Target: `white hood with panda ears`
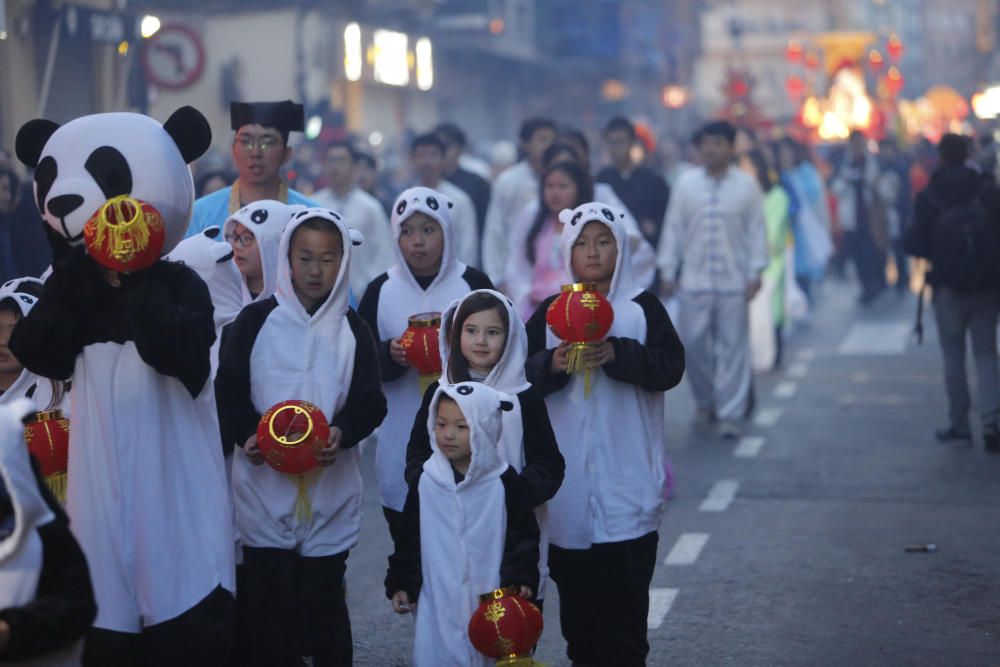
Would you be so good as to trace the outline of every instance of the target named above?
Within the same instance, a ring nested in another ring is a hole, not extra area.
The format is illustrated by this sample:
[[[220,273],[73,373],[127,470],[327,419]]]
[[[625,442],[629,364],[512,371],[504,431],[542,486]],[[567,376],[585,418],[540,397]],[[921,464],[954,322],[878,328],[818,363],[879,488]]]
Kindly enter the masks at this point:
[[[217,332],[225,325],[234,320],[244,305],[246,289],[242,276],[233,260],[233,250],[229,244],[219,242],[223,237],[220,227],[210,226],[201,232],[180,242],[177,246],[165,259],[184,264],[194,270],[208,286],[214,309],[214,319]]]
[[[622,300],[630,301],[643,291],[641,287],[636,285],[632,274],[631,250],[624,221],[626,216],[624,212],[601,202],[589,202],[581,205],[574,209],[564,209],[559,214],[559,219],[564,225],[561,237],[561,248],[563,253],[566,274],[572,282],[578,282],[572,268],[572,248],[586,224],[593,221],[600,222],[611,230],[617,244],[618,251],[614,273],[607,298],[610,303],[614,304]]]
[[[223,226],[223,238],[232,233],[235,224],[239,223],[254,235],[260,256],[263,276],[263,290],[256,298],[252,297],[244,282],[243,293],[244,305],[267,298],[276,292],[276,275],[278,268],[279,245],[283,232],[291,217],[305,208],[299,205],[290,205],[274,200],[260,200],[243,207],[228,217]]]
[[[400,236],[402,223],[417,213],[423,213],[440,224],[444,239],[443,244],[441,267],[436,277],[427,290],[450,279],[454,276],[460,276],[465,270],[465,265],[459,262],[455,254],[455,234],[451,211],[455,205],[448,197],[437,191],[426,187],[419,186],[408,189],[401,193],[394,203],[391,216],[391,221],[397,264],[396,270],[399,277],[410,282],[416,289],[422,289],[409,269],[398,243]]]
[[[11,403],[19,399],[26,397],[32,385],[38,383],[32,398],[38,409],[45,409],[52,398],[51,382],[44,380],[39,383],[40,378],[26,368],[22,368],[21,373],[15,381],[0,397],[0,404]],[[20,311],[22,317],[27,316],[38,300],[35,296],[21,291],[21,287],[25,282],[42,284],[40,280],[32,277],[11,279],[0,287],[0,302],[9,298],[16,304]]]

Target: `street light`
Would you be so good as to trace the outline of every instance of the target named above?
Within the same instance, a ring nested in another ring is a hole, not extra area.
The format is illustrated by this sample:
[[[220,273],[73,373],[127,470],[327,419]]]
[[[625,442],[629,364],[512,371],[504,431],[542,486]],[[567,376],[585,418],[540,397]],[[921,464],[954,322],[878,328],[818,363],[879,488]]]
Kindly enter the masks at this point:
[[[161,22],[159,18],[153,15],[146,15],[141,19],[140,28],[140,33],[142,37],[147,39],[150,38],[158,32],[161,26]]]

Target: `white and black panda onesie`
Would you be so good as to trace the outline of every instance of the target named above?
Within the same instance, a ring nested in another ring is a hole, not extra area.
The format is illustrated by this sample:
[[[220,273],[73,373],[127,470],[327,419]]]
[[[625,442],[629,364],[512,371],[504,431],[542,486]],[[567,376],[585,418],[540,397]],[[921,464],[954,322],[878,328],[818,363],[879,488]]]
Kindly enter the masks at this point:
[[[10,387],[0,393],[0,405],[6,405],[23,398],[29,398],[37,411],[68,407],[68,396],[62,393],[62,384],[38,376],[24,367],[19,376]],[[36,297],[21,290],[21,286],[26,282],[42,284],[37,278],[22,278],[9,281],[0,288],[0,302],[10,299],[19,309],[22,319],[29,313],[37,301]],[[55,397],[57,390],[61,395]],[[57,404],[53,405],[54,396]]]
[[[234,455],[233,482],[237,524],[244,547],[247,604],[251,625],[248,639],[254,664],[286,664],[281,660],[294,659],[297,606],[318,595],[346,620],[342,581],[348,551],[357,543],[361,523],[362,489],[358,443],[373,432],[385,417],[386,405],[381,389],[374,339],[366,323],[348,307],[352,244],[362,241],[335,212],[312,207],[299,212],[286,227],[279,246],[276,294],[246,307],[228,329],[216,381],[223,438],[239,444]],[[253,465],[243,452],[243,445],[256,431],[261,415],[278,402],[295,399],[306,400],[320,407],[331,426],[340,428],[344,436],[334,465],[317,468],[302,477],[312,510],[307,521],[296,519],[299,477],[279,472],[266,465]],[[294,291],[289,262],[289,248],[297,227],[313,217],[327,221],[341,233],[344,252],[336,282],[324,302],[307,311]],[[337,627],[314,627],[313,634],[327,638],[311,640],[314,660],[319,658],[317,642],[327,641],[345,623],[334,623]],[[301,572],[303,591],[289,585],[282,592],[279,572]],[[350,651],[350,633],[347,625],[346,650]],[[321,569],[327,572],[317,580],[314,575]],[[326,616],[309,620],[322,623]]]
[[[596,201],[559,214],[565,224],[561,239],[568,282],[577,281],[572,269],[572,247],[586,224],[595,221],[610,228],[619,249],[608,296],[615,318],[607,339],[614,348],[614,360],[591,372],[591,392],[586,395],[584,373],[569,375],[551,370],[553,350],[561,343],[546,325],[545,314],[554,297],[544,300],[527,324],[529,346],[528,377],[543,394],[566,465],[565,480],[554,498],[548,502],[551,575],[559,587],[562,625],[571,661],[607,664],[640,664],[649,650],[645,640],[649,582],[655,565],[657,532],[664,504],[665,464],[662,393],[678,384],[684,372],[684,349],[660,300],[634,284],[622,212]],[[593,609],[606,610],[603,614],[581,613]],[[606,576],[600,569],[613,568]]]
[[[54,499],[43,496],[47,491],[33,470],[24,440],[24,428],[21,420],[36,410],[28,399],[19,399],[0,408],[0,620],[9,626],[10,632],[6,648],[0,651],[0,663],[20,667],[70,667],[79,665],[82,651],[82,638],[97,613],[85,556],[69,530],[68,521]]]
[[[542,600],[548,574],[545,502],[555,495],[563,479],[565,463],[555,438],[543,397],[527,380],[524,367],[528,351],[525,325],[512,301],[498,291],[475,290],[452,304],[443,314],[439,342],[444,372],[441,379],[429,387],[414,421],[406,454],[406,480],[409,485],[414,484],[432,452],[427,424],[430,405],[439,384],[454,384],[456,379],[449,375],[450,337],[460,335],[461,331],[453,330],[455,316],[464,301],[475,294],[487,294],[496,298],[507,312],[509,329],[503,353],[494,367],[481,382],[515,397],[512,410],[502,413],[503,429],[497,449],[501,459],[518,471],[525,497],[531,506],[536,508],[536,515],[542,532],[539,589],[535,597]]]
[[[494,288],[485,274],[458,261],[455,255],[455,235],[448,197],[426,187],[414,187],[403,192],[395,203],[391,217],[397,264],[369,284],[359,306],[359,314],[365,319],[377,338],[381,373],[389,411],[377,435],[376,467],[381,501],[392,531],[394,520],[403,509],[407,492],[405,479],[406,449],[413,421],[422,399],[417,370],[396,364],[390,356],[389,345],[392,340],[400,337],[408,327],[408,317],[422,313],[443,311],[454,301],[474,289]],[[411,272],[398,245],[401,224],[417,213],[421,213],[438,222],[444,238],[441,268],[435,277],[417,279]]]
[[[420,667],[463,667],[493,664],[473,647],[467,635],[468,622],[478,605],[478,597],[499,587],[523,585],[537,591],[539,531],[533,512],[522,496],[516,472],[496,452],[502,433],[501,411],[513,408],[512,397],[477,382],[440,386],[434,394],[426,424],[433,453],[424,464],[422,473],[408,494],[401,536],[389,561],[385,590],[390,599],[397,591],[406,591],[412,602],[417,602],[413,665]],[[439,448],[434,434],[438,403],[444,395],[456,401],[469,427],[471,462],[465,476],[459,474]]]
[[[257,296],[250,292],[245,280],[242,280],[243,305],[266,299],[276,292],[277,273],[280,262],[279,257],[279,246],[283,232],[291,216],[305,207],[295,205],[290,205],[274,200],[260,200],[243,207],[228,217],[223,226],[223,237],[232,234],[236,223],[240,224],[253,234],[260,258],[263,281],[263,289]]]

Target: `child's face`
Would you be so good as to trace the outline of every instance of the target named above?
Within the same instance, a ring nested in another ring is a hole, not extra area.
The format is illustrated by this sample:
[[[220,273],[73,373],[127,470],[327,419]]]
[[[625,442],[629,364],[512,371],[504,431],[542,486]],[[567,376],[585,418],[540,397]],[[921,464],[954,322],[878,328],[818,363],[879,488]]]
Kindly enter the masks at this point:
[[[491,308],[468,316],[462,326],[460,342],[461,351],[470,369],[487,374],[496,366],[503,352],[507,335],[503,322],[496,308]]]
[[[544,200],[548,210],[557,214],[563,209],[576,207],[577,203],[578,193],[576,185],[568,175],[561,171],[554,171],[546,177],[544,185]]]
[[[23,367],[17,360],[9,349],[8,345],[11,334],[20,317],[12,312],[5,310],[0,310],[0,373],[7,374],[21,373]]]
[[[574,273],[581,282],[610,282],[613,277],[618,253],[617,244],[611,229],[600,222],[593,221],[586,224],[574,243],[572,250],[572,268]]]
[[[402,223],[400,229],[399,246],[406,262],[414,276],[423,277],[436,275],[440,269],[444,246],[443,231],[437,221],[422,213],[416,213]]]
[[[261,258],[258,244],[253,233],[240,223],[235,223],[230,234],[226,236],[233,249],[233,259],[245,279],[261,278],[263,274]]]
[[[457,403],[452,400],[439,400],[435,428],[435,434],[438,447],[448,460],[458,464],[471,462],[470,429]]]
[[[343,241],[340,233],[333,230],[318,230],[306,228],[300,228],[294,233],[289,252],[292,282],[297,295],[306,308],[312,307],[327,295],[333,288],[340,270],[343,256]]]

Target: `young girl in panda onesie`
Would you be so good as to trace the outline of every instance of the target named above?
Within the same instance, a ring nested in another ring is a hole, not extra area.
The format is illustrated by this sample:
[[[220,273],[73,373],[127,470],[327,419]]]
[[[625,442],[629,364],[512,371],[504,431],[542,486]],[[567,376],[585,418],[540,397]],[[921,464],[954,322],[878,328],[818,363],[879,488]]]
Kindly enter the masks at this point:
[[[233,260],[243,277],[243,305],[268,298],[275,292],[277,271],[279,263],[279,245],[282,233],[291,216],[304,207],[285,204],[275,200],[260,200],[238,210],[225,221],[223,227],[223,236],[233,249]]]
[[[80,547],[70,532],[67,518],[33,470],[24,440],[24,428],[21,420],[35,411],[31,401],[23,398],[0,408],[0,663],[20,667],[74,667],[80,665],[82,638],[96,615],[96,606],[86,561]]]
[[[266,667],[292,665],[304,655],[311,655],[317,667],[351,665],[352,641],[343,581],[349,550],[357,543],[361,519],[362,485],[357,444],[376,429],[385,415],[385,399],[381,391],[374,340],[365,322],[348,308],[349,272],[352,245],[362,241],[334,212],[311,207],[298,213],[286,228],[279,247],[276,295],[248,306],[228,329],[216,384],[224,438],[240,444],[234,455],[233,480],[237,526],[241,536],[244,558],[241,596],[246,596],[250,664]],[[295,511],[300,492],[299,479],[266,466],[255,436],[261,415],[277,403],[293,399],[306,400],[322,408],[332,430],[326,447],[318,452],[320,467],[303,475],[310,508],[305,520]]]
[[[534,602],[541,604],[548,574],[545,503],[555,494],[563,480],[565,463],[557,445],[543,397],[526,379],[524,365],[527,359],[527,337],[524,324],[516,308],[508,298],[493,290],[476,290],[451,305],[443,314],[439,342],[444,373],[442,379],[429,387],[415,419],[407,451],[406,480],[411,487],[416,481],[425,462],[432,454],[427,426],[430,404],[438,385],[472,381],[479,382],[516,397],[512,410],[504,413],[502,435],[498,448],[499,456],[518,473],[524,496],[532,508],[536,508],[536,517],[542,532],[539,587]]]
[[[479,382],[440,386],[434,394],[426,424],[433,452],[408,495],[401,532],[386,575],[386,591],[396,613],[416,612],[413,664],[419,667],[476,667],[493,663],[473,647],[466,629],[481,595],[501,587],[516,586],[528,598],[538,589],[538,528],[533,512],[522,496],[516,472],[497,454],[502,428],[501,412],[514,408],[511,397]]]
[[[41,378],[23,367],[10,350],[8,346],[10,337],[18,321],[28,314],[42,293],[42,283],[38,279],[27,277],[9,281],[0,288],[0,406],[24,398],[30,399],[38,411],[68,407],[65,385],[63,382]]]
[[[549,568],[560,594],[560,623],[571,662],[643,666],[647,652],[648,589],[656,562],[657,532],[664,503],[665,465],[662,393],[678,384],[684,371],[684,349],[660,300],[634,284],[622,213],[602,203],[589,203],[560,213],[564,226],[561,239],[568,281],[594,282],[614,308],[614,321],[606,340],[590,347],[583,358],[590,369],[591,391],[585,391],[585,373],[565,374],[568,344],[560,342],[546,325],[546,312],[555,295],[544,301],[527,324],[529,347],[528,377],[544,395],[566,466],[565,481],[549,504]]]
[[[359,305],[359,313],[367,322],[377,339],[381,374],[389,411],[377,435],[376,467],[381,503],[391,533],[395,539],[407,493],[405,478],[406,450],[414,415],[418,409],[422,396],[416,370],[409,367],[399,340],[407,328],[409,316],[442,310],[471,290],[493,287],[485,274],[456,260],[451,200],[438,192],[427,187],[414,187],[403,192],[395,202],[391,218],[398,264],[371,282]]]

